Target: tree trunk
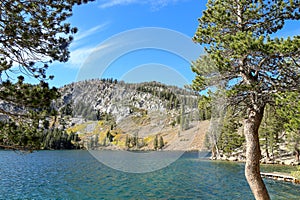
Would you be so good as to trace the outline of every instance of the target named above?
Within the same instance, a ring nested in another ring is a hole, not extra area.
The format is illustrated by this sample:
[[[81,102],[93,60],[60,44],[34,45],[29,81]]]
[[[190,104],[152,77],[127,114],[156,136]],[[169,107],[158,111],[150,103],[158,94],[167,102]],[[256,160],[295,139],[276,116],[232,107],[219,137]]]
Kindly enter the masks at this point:
[[[272,161],[276,160],[275,159],[274,152],[274,143],[271,147]]]
[[[270,158],[268,148],[268,138],[266,134],[265,141],[266,155],[266,159],[269,160],[270,160]]]
[[[211,157],[214,161],[216,158],[216,152],[214,144],[212,147],[212,155]]]
[[[300,151],[296,151],[296,161],[299,162],[299,156],[300,158],[299,152]]]
[[[300,152],[300,151],[295,145],[295,158],[296,162],[299,162]]]
[[[249,185],[256,200],[269,200],[270,198],[268,192],[262,179],[260,173],[260,165],[261,153],[259,141],[258,130],[262,120],[263,116],[264,106],[260,107],[249,108],[249,112],[248,117],[245,121],[244,132],[246,140],[246,158],[245,175]]]

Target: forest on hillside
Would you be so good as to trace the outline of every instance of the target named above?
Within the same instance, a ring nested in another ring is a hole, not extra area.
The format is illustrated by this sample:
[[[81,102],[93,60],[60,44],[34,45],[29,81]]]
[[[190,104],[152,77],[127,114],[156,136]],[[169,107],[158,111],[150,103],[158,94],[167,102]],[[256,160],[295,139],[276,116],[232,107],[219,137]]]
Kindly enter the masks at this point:
[[[264,116],[259,131],[260,147],[262,151],[262,158],[269,163],[274,163],[275,159],[279,159],[286,156],[294,156],[295,162],[293,163],[299,163],[300,145],[300,97],[298,92],[287,92],[282,95],[277,97],[274,104],[268,104],[265,109]],[[243,155],[245,152],[245,137],[243,133],[244,119],[246,118],[246,114],[242,107],[244,105],[235,106],[231,105],[226,107],[226,101],[221,107],[217,106],[219,98],[211,94],[210,96],[202,96],[199,102],[199,111],[202,120],[211,119],[211,126],[206,136],[206,141],[207,147],[211,149],[215,158],[219,158],[223,156],[231,157],[230,156],[239,154]]]

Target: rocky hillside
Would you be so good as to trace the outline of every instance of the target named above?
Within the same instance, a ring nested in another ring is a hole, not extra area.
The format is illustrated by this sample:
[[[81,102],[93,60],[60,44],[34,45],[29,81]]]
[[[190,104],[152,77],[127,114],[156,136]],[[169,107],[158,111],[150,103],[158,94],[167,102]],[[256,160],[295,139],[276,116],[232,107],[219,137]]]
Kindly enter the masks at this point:
[[[82,144],[87,148],[107,148],[143,150],[158,149],[162,148],[172,150],[189,150],[201,148],[201,144],[194,143],[194,138],[202,138],[197,134],[201,128],[198,122],[199,118],[198,107],[198,95],[191,91],[173,86],[169,86],[156,82],[151,82],[135,84],[130,84],[109,79],[96,80],[84,81],[70,84],[60,88],[62,96],[54,105],[61,115],[51,125],[56,125],[67,130],[67,132],[78,134],[82,139]]]

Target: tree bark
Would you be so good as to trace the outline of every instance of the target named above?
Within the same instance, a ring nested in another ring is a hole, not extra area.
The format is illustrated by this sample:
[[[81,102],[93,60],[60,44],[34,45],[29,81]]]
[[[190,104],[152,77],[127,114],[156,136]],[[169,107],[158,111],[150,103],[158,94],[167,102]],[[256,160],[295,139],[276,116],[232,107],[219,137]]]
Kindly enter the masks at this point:
[[[299,162],[300,154],[299,156],[299,151],[296,151],[296,161]]]
[[[266,134],[265,141],[266,155],[266,159],[269,160],[270,160],[270,158],[268,148],[268,138]]]
[[[268,192],[262,179],[260,173],[260,166],[261,152],[260,148],[258,130],[262,120],[264,110],[264,106],[259,107],[257,106],[253,106],[255,107],[249,108],[248,113],[249,111],[248,117],[245,121],[244,132],[246,140],[246,158],[245,175],[248,183],[256,200],[269,200],[270,198]]]
[[[296,162],[299,162],[300,155],[300,151],[295,145],[295,158]]]

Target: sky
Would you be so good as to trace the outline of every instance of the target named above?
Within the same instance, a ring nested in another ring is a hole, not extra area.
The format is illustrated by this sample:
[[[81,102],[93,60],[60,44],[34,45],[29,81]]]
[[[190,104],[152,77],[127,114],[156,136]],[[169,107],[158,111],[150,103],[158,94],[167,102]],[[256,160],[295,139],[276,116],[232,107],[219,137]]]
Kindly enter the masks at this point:
[[[190,68],[190,62],[195,59],[203,52],[202,47],[192,42],[192,38],[196,30],[198,24],[197,20],[200,16],[205,7],[205,1],[193,0],[98,0],[84,5],[76,6],[74,9],[73,16],[69,18],[70,23],[79,29],[78,33],[74,35],[74,40],[70,47],[71,57],[67,63],[55,63],[50,66],[48,73],[55,76],[54,80],[49,82],[51,86],[59,87],[75,81],[93,78],[114,78],[128,82],[158,81],[173,85],[182,86],[191,83],[194,76]]]
[[[48,75],[52,74],[56,77],[48,84],[58,87],[77,81],[94,78],[112,78],[129,82],[159,81],[172,85],[183,86],[192,82],[194,75],[191,70],[191,61],[196,60],[203,52],[203,48],[199,45],[192,42],[192,38],[197,28],[198,23],[197,19],[201,16],[202,12],[205,8],[206,1],[202,0],[95,0],[97,1],[74,7],[73,16],[68,19],[72,26],[78,27],[79,31],[74,37],[74,40],[70,47],[70,60],[66,63],[53,63],[48,70]],[[291,22],[286,24],[286,29],[278,33],[279,36],[295,35],[300,33],[300,23]]]

